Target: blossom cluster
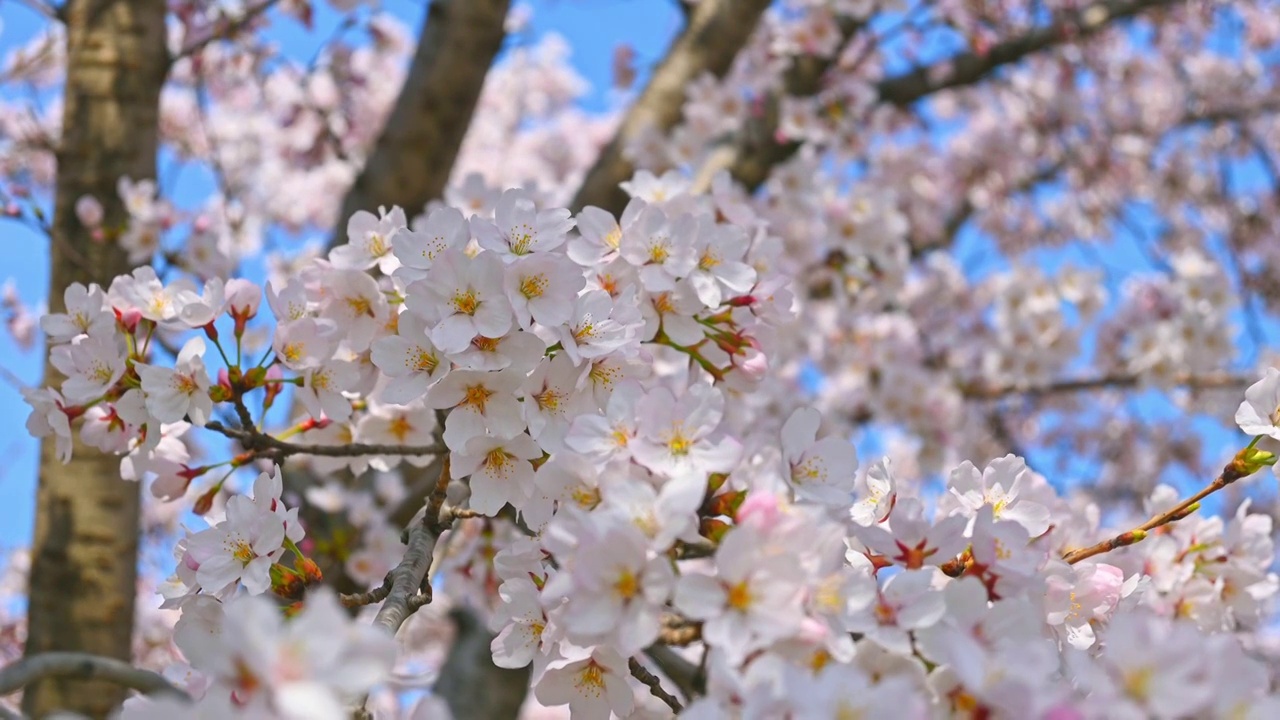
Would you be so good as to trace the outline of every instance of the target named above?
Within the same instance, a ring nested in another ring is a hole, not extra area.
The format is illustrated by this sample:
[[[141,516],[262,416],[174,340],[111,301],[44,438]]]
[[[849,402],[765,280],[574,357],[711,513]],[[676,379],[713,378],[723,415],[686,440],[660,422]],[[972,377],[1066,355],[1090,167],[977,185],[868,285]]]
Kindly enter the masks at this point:
[[[1267,716],[1278,708],[1265,668],[1235,637],[1262,624],[1277,589],[1270,518],[1241,510],[1230,520],[1200,517],[1168,486],[1156,488],[1143,508],[1158,520],[1108,540],[1095,505],[1065,498],[1017,456],[955,467],[937,498],[882,459],[861,471],[849,437],[823,430],[823,414],[790,401],[784,425],[752,424],[777,330],[791,320],[795,298],[775,264],[782,244],[724,182],[697,196],[676,176],[641,173],[623,186],[633,198],[620,219],[590,206],[579,213],[541,206],[526,190],[493,192],[490,212],[434,205],[410,222],[399,208],[352,216],[344,243],[264,292],[275,323],[257,364],[248,358],[264,291],[245,279],[163,282],[146,266],[102,288],[71,286],[65,313],[42,318],[62,385],[29,392],[31,433],[55,438],[61,456],[70,457],[74,422],[84,443],[123,456],[122,477],[151,480],[152,495],[170,501],[195,497],[195,510],[219,521],[177,543],[177,573],[161,590],[165,606],[182,610],[174,638],[194,672],[185,671],[199,708],[212,716],[335,717],[388,674],[396,656],[391,638],[344,614],[305,552],[298,508],[286,507],[279,468],[258,475],[251,497],[229,492],[227,477],[282,450],[318,453],[312,469],[365,471],[447,454],[452,499],[477,516],[446,536],[445,586],[453,597],[471,597],[494,629],[493,658],[502,667],[532,666],[532,693],[544,705],[567,705],[576,718],[625,716],[658,700],[642,692],[635,668],[656,643],[683,648],[703,690],[687,696],[689,717],[968,713],[1023,717]],[[1254,439],[1222,473],[1223,486],[1276,462],[1258,439],[1280,436],[1280,370],[1249,390],[1236,420]],[[243,450],[226,462],[194,466],[183,435],[201,425],[239,440]],[[248,404],[266,413],[287,387],[307,415],[279,433],[261,431]],[[365,553],[395,553],[383,524],[368,522]],[[172,711],[162,700],[127,706],[126,718]],[[366,558],[361,578],[372,585],[394,562]],[[350,502],[343,492],[311,488],[309,502]],[[229,475],[196,491],[195,480],[224,465]],[[468,522],[486,527],[484,543],[469,542]],[[267,593],[290,602],[285,621]],[[171,363],[157,360],[165,343],[175,351]],[[1024,296],[1006,308],[1036,307]]]

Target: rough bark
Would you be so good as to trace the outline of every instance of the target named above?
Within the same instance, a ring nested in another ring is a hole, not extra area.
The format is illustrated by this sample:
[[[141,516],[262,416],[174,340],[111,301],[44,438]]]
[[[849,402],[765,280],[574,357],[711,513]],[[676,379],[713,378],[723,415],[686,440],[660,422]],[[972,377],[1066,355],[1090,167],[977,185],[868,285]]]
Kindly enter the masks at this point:
[[[92,195],[104,204],[108,226],[118,226],[126,216],[115,189],[119,177],[154,178],[158,138],[158,102],[166,66],[164,0],[71,0],[65,5],[67,72],[52,225],[50,311],[63,311],[63,289],[74,282],[108,284],[115,275],[129,271],[126,253],[113,243],[95,243],[76,218],[73,205],[80,196]],[[71,464],[60,464],[51,441],[43,442],[30,582],[28,656],[51,651],[79,651],[128,661],[131,653],[139,508],[138,484],[120,480],[119,459],[77,443]],[[124,690],[108,681],[53,677],[30,686],[24,697],[25,713],[40,718],[59,708],[95,717],[103,717],[124,698]],[[56,371],[47,365],[46,376],[54,383]]]
[[[517,717],[528,690],[531,668],[508,669],[498,668],[493,664],[490,646],[493,636],[474,613],[464,607],[451,611],[450,616],[456,627],[456,635],[448,656],[438,675],[434,692],[444,698],[455,720],[499,720]]]
[[[412,64],[392,112],[365,165],[344,200],[332,243],[345,241],[345,220],[359,210],[375,211],[380,206],[400,206],[412,217],[430,200],[441,196],[470,122],[487,73],[505,38],[504,23],[510,0],[433,0],[430,4]]]
[[[617,186],[630,178],[634,171],[632,164],[623,157],[623,150],[636,137],[651,127],[667,133],[679,122],[688,84],[707,71],[718,77],[723,76],[757,25],[762,13],[770,4],[769,0],[701,0],[695,6],[681,35],[676,39],[641,95],[628,111],[615,136],[605,147],[585,178],[571,205],[575,212],[587,206],[596,206],[619,215],[628,201],[628,195]]]

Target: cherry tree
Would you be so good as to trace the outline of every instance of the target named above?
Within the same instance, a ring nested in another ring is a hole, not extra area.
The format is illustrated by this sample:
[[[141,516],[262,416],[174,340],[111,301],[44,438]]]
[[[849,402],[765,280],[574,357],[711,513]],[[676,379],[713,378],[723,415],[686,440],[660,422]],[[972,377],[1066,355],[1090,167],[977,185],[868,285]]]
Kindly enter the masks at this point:
[[[5,217],[48,238],[53,272],[47,310],[11,291],[3,299],[11,335],[48,345],[45,381],[21,390],[43,452],[32,549],[10,553],[0,588],[27,599],[27,613],[0,615],[0,694],[23,693],[19,718],[59,711],[126,718],[498,718],[525,712],[586,717],[1272,717],[1280,712],[1280,653],[1268,630],[1275,593],[1272,471],[1280,451],[1280,373],[1272,351],[1280,187],[1276,76],[1280,23],[1264,1],[1126,0],[983,3],[859,0],[700,0],[676,3],[683,25],[659,63],[642,69],[623,45],[612,60],[617,104],[595,115],[577,107],[584,87],[558,37],[528,33],[528,9],[498,0],[432,0],[417,35],[376,1],[29,0],[48,29],[5,59],[3,82],[30,92],[0,101],[0,197]],[[212,189],[193,206],[177,199],[156,164],[167,159],[209,174]],[[281,28],[314,32],[320,51],[299,61],[272,39]]]

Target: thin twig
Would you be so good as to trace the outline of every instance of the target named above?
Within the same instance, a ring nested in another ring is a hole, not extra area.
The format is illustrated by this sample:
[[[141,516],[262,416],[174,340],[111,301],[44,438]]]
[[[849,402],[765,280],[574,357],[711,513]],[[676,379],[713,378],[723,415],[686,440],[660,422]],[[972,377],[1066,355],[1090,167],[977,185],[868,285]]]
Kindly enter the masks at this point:
[[[293,455],[307,455],[329,457],[353,457],[367,455],[413,456],[430,455],[440,455],[448,450],[442,445],[436,444],[419,446],[415,445],[397,445],[352,443],[335,446],[290,443],[253,429],[228,427],[217,420],[206,423],[205,428],[240,441],[248,451],[263,455],[274,455],[281,458]]]
[[[1064,554],[1063,559],[1070,564],[1076,564],[1088,558],[1139,542],[1145,538],[1148,532],[1162,526],[1181,520],[1198,510],[1201,500],[1251,473],[1244,460],[1242,451],[1227,465],[1216,479],[1198,492],[1184,500],[1172,508],[1156,515],[1137,527],[1091,546],[1070,551]]]
[[[659,678],[642,665],[635,657],[628,659],[628,667],[633,677],[649,688],[651,694],[664,702],[674,713],[682,712],[683,706],[676,697],[662,688]]]
[[[24,658],[0,672],[0,696],[13,693],[39,680],[50,677],[103,680],[148,694],[173,696],[184,699],[190,699],[187,694],[153,671],[137,668],[117,659],[77,652],[46,652]]]
[[[350,594],[340,594],[340,600],[345,607],[351,608],[374,604],[385,600],[392,587],[392,576],[390,572],[385,576],[381,585],[367,592]]]

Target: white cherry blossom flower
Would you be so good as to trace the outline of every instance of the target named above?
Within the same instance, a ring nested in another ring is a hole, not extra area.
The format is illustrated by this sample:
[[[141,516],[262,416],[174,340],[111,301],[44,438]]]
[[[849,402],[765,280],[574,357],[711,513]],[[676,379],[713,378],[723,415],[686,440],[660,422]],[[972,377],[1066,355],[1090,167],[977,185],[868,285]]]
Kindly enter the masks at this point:
[[[195,337],[186,343],[177,357],[174,368],[169,368],[138,363],[134,366],[141,379],[142,390],[146,395],[146,408],[151,415],[161,422],[176,422],[188,417],[195,426],[203,426],[211,416],[213,403],[209,395],[209,378],[202,359],[206,348],[203,338]]]

